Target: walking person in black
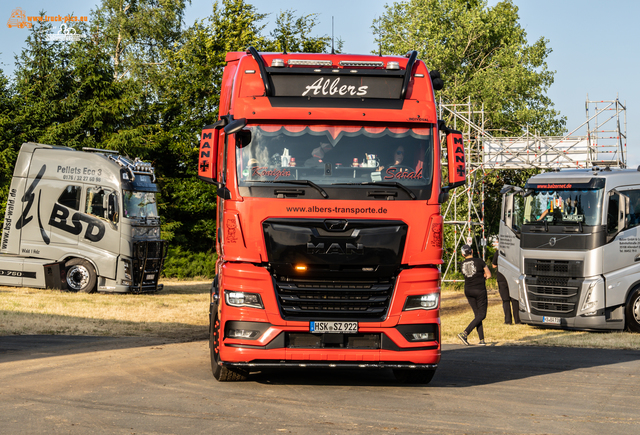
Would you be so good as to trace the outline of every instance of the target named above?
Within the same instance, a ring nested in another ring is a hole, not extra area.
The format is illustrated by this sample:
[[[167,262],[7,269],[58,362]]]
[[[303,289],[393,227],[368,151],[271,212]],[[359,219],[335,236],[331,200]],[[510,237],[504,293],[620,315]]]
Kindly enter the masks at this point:
[[[512,324],[512,319],[515,324],[520,324],[519,311],[519,303],[517,299],[510,298],[508,283],[504,275],[500,273],[498,268],[499,248],[497,240],[494,245],[496,250],[493,257],[492,264],[493,268],[496,269],[496,276],[499,292],[501,299],[505,318],[504,323],[507,324]],[[512,314],[512,309],[513,311],[513,317]]]
[[[464,245],[461,250],[465,260],[460,267],[465,277],[465,285],[464,289],[465,295],[474,313],[474,318],[464,331],[458,334],[458,338],[466,345],[469,345],[468,335],[476,328],[480,340],[478,345],[485,345],[482,321],[486,318],[488,302],[485,280],[491,277],[491,273],[485,262],[479,258],[473,258],[473,249],[468,245]]]

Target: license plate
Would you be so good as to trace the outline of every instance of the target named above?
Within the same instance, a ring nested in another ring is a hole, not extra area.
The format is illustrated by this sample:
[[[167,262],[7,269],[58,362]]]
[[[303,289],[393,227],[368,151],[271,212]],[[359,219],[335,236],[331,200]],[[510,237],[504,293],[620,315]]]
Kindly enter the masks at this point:
[[[155,274],[147,274],[145,279],[148,280],[153,280],[155,278]]]
[[[310,321],[310,332],[321,333],[358,333],[358,322],[326,322]]]
[[[561,323],[561,319],[557,317],[551,317],[543,316],[543,323],[555,324],[560,325]]]

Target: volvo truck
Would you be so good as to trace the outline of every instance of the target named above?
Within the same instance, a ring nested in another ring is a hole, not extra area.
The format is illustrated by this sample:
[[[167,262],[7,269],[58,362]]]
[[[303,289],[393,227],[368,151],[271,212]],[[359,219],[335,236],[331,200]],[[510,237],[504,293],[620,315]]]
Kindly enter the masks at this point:
[[[438,123],[434,91],[443,85],[438,72],[430,72],[414,51],[402,56],[290,53],[259,53],[251,47],[245,52],[228,52],[222,80],[218,122],[203,128],[200,145],[199,178],[217,185],[217,262],[210,303],[210,351],[213,376],[220,381],[241,380],[254,370],[269,367],[391,368],[399,380],[429,383],[441,358],[440,290],[443,223],[440,207],[450,189],[465,183],[465,158],[461,134]],[[447,142],[448,184],[442,185],[440,133]]]
[[[0,244],[0,285],[63,289],[80,292],[146,293],[159,291],[163,287],[158,282],[167,249],[167,243],[161,239],[156,197],[158,191],[153,165],[136,159],[132,160],[113,151],[98,149],[75,150],[71,148],[26,142],[20,149],[9,191]]]
[[[594,167],[590,169],[558,170],[534,176],[527,181],[524,188],[509,186],[503,188],[503,200],[500,227],[500,246],[499,269],[509,282],[510,296],[520,301],[520,319],[526,324],[567,329],[640,331],[640,171]]]

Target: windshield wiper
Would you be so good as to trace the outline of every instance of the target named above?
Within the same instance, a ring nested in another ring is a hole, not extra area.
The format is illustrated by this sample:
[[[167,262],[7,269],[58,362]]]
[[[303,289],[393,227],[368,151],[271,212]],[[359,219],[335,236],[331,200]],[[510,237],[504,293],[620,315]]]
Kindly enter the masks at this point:
[[[402,184],[398,182],[363,182],[361,183],[334,183],[331,185],[367,185],[386,186],[395,187],[399,188],[407,193],[410,197],[413,200],[417,199],[416,195],[412,191]]]
[[[307,185],[312,187],[319,191],[323,198],[327,198],[329,197],[325,190],[323,189],[315,183],[311,181],[307,180],[275,180],[271,181],[268,181],[268,183],[279,183],[288,184]]]

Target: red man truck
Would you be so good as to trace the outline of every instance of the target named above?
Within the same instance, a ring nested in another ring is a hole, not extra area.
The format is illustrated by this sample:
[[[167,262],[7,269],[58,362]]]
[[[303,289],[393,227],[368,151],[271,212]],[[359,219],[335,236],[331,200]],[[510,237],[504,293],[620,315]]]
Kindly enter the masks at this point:
[[[405,57],[337,54],[259,53],[251,46],[246,52],[228,52],[221,88],[218,122],[202,129],[198,177],[217,186],[217,261],[210,302],[210,345],[213,376],[220,381],[242,380],[252,371],[273,367],[391,368],[399,381],[429,383],[441,358],[440,299],[440,273],[443,220],[439,209],[450,189],[465,183],[465,164],[462,135],[438,123],[434,92],[443,86],[438,72],[429,72],[414,50]],[[448,184],[443,187],[439,133],[447,134]]]

